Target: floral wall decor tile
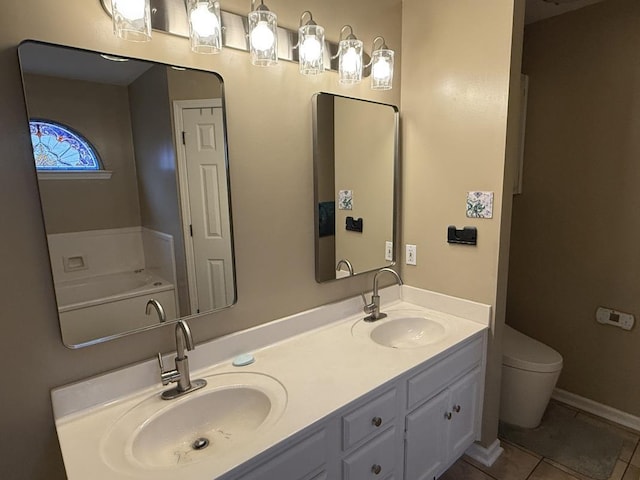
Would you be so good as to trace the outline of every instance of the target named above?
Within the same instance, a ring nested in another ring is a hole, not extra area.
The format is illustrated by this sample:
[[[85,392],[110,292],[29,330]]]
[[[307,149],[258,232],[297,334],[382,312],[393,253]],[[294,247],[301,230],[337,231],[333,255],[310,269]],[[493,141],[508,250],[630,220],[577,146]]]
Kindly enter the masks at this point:
[[[353,206],[353,194],[352,190],[340,190],[339,193],[338,205],[338,209],[343,210],[352,210]]]
[[[493,218],[493,203],[494,193],[492,192],[472,191],[474,192],[468,192],[467,197],[466,216],[470,218]]]

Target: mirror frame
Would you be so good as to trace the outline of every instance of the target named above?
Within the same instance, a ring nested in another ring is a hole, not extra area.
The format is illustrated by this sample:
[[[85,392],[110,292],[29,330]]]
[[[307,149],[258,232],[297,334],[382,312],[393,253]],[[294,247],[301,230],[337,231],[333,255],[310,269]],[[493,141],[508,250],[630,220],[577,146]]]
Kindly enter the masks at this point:
[[[224,126],[223,136],[224,144],[226,182],[228,194],[229,224],[229,235],[231,259],[231,267],[233,271],[233,287],[234,295],[232,303],[226,306],[177,318],[164,322],[137,328],[123,332],[102,337],[76,344],[65,344],[56,292],[48,241],[44,210],[36,166],[31,148],[28,156],[34,172],[35,187],[39,203],[45,244],[47,249],[48,265],[56,307],[56,316],[63,346],[73,350],[95,345],[131,335],[169,326],[174,326],[179,321],[200,318],[233,307],[238,301],[237,274],[235,252],[234,229],[229,160],[227,112],[226,107],[225,85],[223,77],[217,72],[180,65],[174,65],[147,59],[130,57],[112,53],[85,49],[73,46],[52,43],[31,39],[25,39],[19,43],[16,49],[19,61],[21,84],[27,122],[24,130],[28,134],[30,130],[29,125],[30,118],[24,73],[20,53],[20,46],[27,44],[34,44],[77,51],[99,55],[113,56],[152,64],[180,70],[195,71],[213,75],[219,80],[221,91],[222,118]],[[178,208],[182,217],[182,203],[185,199],[179,198]],[[176,184],[179,192],[180,184],[176,167]]]
[[[396,105],[379,102],[371,100],[345,96],[329,92],[318,92],[312,96],[313,159],[314,216],[314,237],[315,279],[317,283],[323,283],[332,282],[350,277],[350,275],[341,278],[321,279],[317,276],[320,270],[319,245],[320,241],[319,230],[319,214],[318,203],[319,199],[318,178],[319,167],[318,163],[319,155],[318,106],[318,95],[330,95],[334,97],[359,101],[392,108],[394,112],[394,122],[393,189],[392,242],[393,242],[392,261],[373,269],[354,273],[354,277],[376,271],[380,268],[398,266],[400,237],[401,182],[400,141],[400,116],[399,109]]]

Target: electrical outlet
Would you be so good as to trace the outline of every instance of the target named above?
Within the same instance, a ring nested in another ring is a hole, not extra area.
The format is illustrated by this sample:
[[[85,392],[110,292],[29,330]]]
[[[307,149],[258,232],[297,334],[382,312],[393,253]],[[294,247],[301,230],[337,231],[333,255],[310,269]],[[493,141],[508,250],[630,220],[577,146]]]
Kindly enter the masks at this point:
[[[409,265],[417,265],[417,250],[416,245],[412,245],[408,244],[406,246],[406,264]]]
[[[385,260],[390,262],[393,261],[393,242],[389,241],[385,241]]]

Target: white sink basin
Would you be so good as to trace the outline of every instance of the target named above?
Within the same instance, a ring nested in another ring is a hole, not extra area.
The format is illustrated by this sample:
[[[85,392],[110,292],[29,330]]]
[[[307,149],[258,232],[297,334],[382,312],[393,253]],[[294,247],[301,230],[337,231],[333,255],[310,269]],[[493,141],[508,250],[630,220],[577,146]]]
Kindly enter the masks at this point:
[[[385,347],[400,349],[408,349],[424,347],[438,342],[446,338],[449,334],[449,328],[446,323],[438,319],[425,316],[424,312],[404,311],[389,311],[386,318],[373,322],[358,321],[352,329],[352,335],[359,337],[367,337],[374,342]]]
[[[115,469],[123,471],[175,468],[224,454],[227,449],[250,443],[258,434],[276,423],[284,411],[287,401],[286,389],[277,381],[266,375],[250,373],[231,373],[204,377],[208,384],[202,389],[173,400],[161,400],[159,394],[149,397],[120,417],[109,430],[101,446],[102,458]]]

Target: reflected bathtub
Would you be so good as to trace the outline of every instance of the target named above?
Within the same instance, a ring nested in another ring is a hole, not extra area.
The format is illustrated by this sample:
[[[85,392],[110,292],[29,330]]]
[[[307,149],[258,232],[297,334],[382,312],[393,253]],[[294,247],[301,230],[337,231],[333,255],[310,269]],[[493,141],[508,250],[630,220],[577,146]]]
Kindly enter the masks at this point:
[[[145,312],[147,301],[152,298],[160,302],[164,309],[168,320],[176,318],[175,288],[173,284],[151,273],[144,271],[115,273],[55,283],[55,288],[63,340],[66,346],[80,346],[95,343],[98,339],[159,323],[155,310],[148,317]]]

